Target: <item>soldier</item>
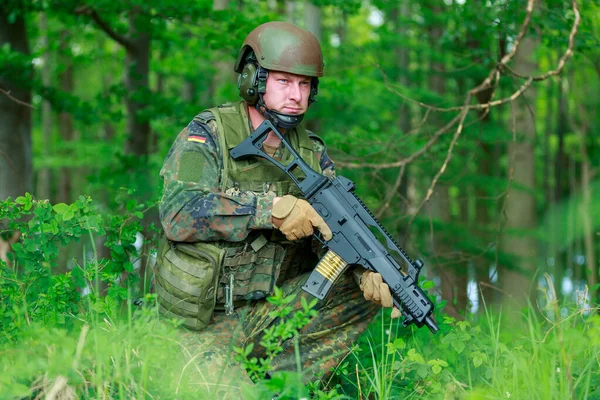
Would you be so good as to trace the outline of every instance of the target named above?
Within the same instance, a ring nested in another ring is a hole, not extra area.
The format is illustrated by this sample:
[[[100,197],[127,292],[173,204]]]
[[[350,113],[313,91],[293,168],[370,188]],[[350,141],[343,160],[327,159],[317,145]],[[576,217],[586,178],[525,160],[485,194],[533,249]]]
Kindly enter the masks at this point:
[[[160,216],[167,240],[160,246],[155,284],[161,314],[182,319],[184,326],[199,333],[185,333],[186,341],[198,343],[189,352],[200,358],[200,364],[211,365],[214,378],[231,378],[230,373],[217,377],[213,372],[224,371],[234,358],[230,352],[231,347],[255,342],[253,355],[260,358],[264,350],[259,344],[263,330],[277,321],[268,315],[273,306],[264,299],[271,294],[276,284],[287,294],[296,293],[292,306],[299,309],[301,297],[311,297],[300,289],[317,261],[310,237],[317,229],[327,241],[332,233],[323,220],[302,197],[298,189],[285,173],[262,158],[234,162],[228,153],[266,119],[278,127],[301,156],[315,170],[333,176],[334,166],[323,141],[300,123],[318,91],[318,78],[323,76],[323,62],[319,41],[312,34],[286,22],[269,22],[257,27],[245,39],[233,69],[240,74],[237,81],[242,101],[228,103],[199,113],[178,136],[169,152],[160,175],[164,178],[164,195],[160,207]],[[328,298],[317,305],[318,315],[299,334],[301,364],[307,380],[320,370],[326,375],[347,354],[351,345],[366,328],[377,310],[376,304],[393,307],[389,287],[381,279],[381,275],[356,267],[342,276]],[[291,157],[272,131],[264,141],[264,151],[285,164]],[[293,342],[282,346],[287,349],[273,361],[273,370],[297,370]],[[394,308],[393,317],[400,316]]]

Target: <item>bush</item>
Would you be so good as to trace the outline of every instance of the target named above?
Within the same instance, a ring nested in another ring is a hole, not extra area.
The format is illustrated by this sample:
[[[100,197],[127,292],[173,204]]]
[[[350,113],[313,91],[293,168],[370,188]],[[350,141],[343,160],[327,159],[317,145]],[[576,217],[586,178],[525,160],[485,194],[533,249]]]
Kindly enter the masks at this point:
[[[137,232],[142,231],[141,220],[146,206],[130,200],[124,201],[122,214],[104,216],[97,210],[90,197],[80,196],[77,201],[69,205],[62,203],[53,206],[46,200],[36,200],[29,193],[14,200],[8,199],[0,203],[0,226],[6,226],[5,230],[0,232],[17,231],[21,233],[19,242],[13,244],[9,264],[0,261],[0,329],[3,334],[0,341],[14,341],[24,327],[34,322],[60,327],[69,328],[75,320],[86,315],[89,300],[93,309],[114,317],[122,302],[128,298],[128,292],[136,287],[140,277],[133,273],[133,261],[138,255],[134,244]],[[70,270],[57,264],[60,252],[73,242],[80,243],[83,256],[72,261]],[[99,259],[96,249],[96,239],[105,239],[105,245],[110,251],[111,257]],[[106,289],[107,297],[99,295]]]

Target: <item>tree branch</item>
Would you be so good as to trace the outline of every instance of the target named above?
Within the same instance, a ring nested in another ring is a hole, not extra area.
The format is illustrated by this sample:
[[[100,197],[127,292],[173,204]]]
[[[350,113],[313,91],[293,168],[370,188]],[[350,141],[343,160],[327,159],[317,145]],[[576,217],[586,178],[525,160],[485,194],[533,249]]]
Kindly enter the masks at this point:
[[[95,23],[111,38],[131,52],[135,52],[135,46],[127,37],[120,35],[113,30],[106,21],[103,20],[97,12],[89,6],[85,5],[76,8],[74,12],[77,15],[86,15],[90,16]]]
[[[366,163],[358,163],[339,161],[335,162],[336,166],[352,169],[362,168],[383,169],[396,168],[408,164],[416,159],[432,147],[436,143],[440,136],[450,131],[450,129],[460,121],[460,113],[444,126],[434,133],[433,137],[427,142],[427,144],[408,157],[394,162],[374,164]],[[481,115],[475,120],[471,121],[464,126],[466,127],[481,121],[487,113]]]
[[[429,201],[434,192],[434,188],[442,174],[445,172],[446,168],[452,157],[453,148],[457,142],[459,137],[463,130],[465,120],[468,113],[468,108],[465,107],[459,116],[460,118],[459,123],[449,147],[447,153],[446,158],[443,163],[440,169],[435,176],[430,185],[428,189],[425,197],[419,205],[408,224],[409,228],[410,227],[416,216],[420,211],[424,205]],[[470,102],[471,97],[471,93],[469,93],[466,98],[465,103]]]
[[[376,214],[376,218],[380,219],[384,213],[389,207],[394,196],[398,190],[402,182],[403,177],[405,172],[405,165],[402,165],[399,172],[396,180],[392,189],[388,193],[387,197],[382,207],[378,210]]]
[[[460,113],[442,128],[438,130],[425,146],[408,157],[394,162],[373,164],[365,163],[354,163],[336,162],[339,166],[347,168],[371,168],[378,169],[399,167],[405,165],[419,157],[436,143],[441,135],[450,131],[458,121],[460,131],[469,110],[488,110],[492,107],[512,102],[522,95],[533,82],[544,80],[551,76],[558,75],[562,70],[568,59],[573,55],[574,39],[577,33],[581,18],[577,5],[576,0],[572,0],[573,11],[575,16],[572,28],[570,32],[568,48],[558,62],[556,68],[538,76],[522,76],[513,71],[507,65],[514,57],[523,38],[526,34],[530,24],[536,0],[528,0],[525,18],[510,53],[505,54],[482,82],[467,93],[466,100],[462,106],[443,108],[434,106],[412,99],[396,90],[390,83],[388,78],[384,71],[377,65],[382,73],[386,86],[389,91],[410,102],[427,109],[427,114],[432,111],[445,112],[459,111]],[[469,104],[472,96],[481,91],[489,89],[496,89],[500,80],[502,71],[507,71],[514,75],[526,80],[516,91],[509,96],[496,100],[491,100],[487,102],[473,105]],[[451,147],[455,144],[454,139],[461,134],[457,129]]]
[[[32,105],[17,99],[13,97],[10,93],[10,91],[7,91],[1,88],[0,89],[0,93],[2,93],[8,97],[10,99],[16,103],[30,108],[32,109],[36,109]]]
[[[524,79],[531,79],[534,81],[541,81],[546,79],[551,76],[555,76],[559,74],[565,66],[567,61],[574,53],[574,39],[577,33],[581,20],[581,16],[576,1],[572,0],[571,3],[575,18],[569,36],[567,49],[559,60],[555,69],[548,71],[544,74],[533,77],[521,75],[509,67],[505,65],[502,67],[515,76]]]

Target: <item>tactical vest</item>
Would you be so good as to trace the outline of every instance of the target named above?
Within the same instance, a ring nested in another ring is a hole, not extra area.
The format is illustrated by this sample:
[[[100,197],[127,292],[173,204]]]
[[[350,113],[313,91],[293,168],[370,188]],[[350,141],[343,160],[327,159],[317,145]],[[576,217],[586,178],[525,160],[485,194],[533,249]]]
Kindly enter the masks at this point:
[[[267,160],[257,157],[236,161],[229,156],[229,151],[249,136],[251,132],[245,102],[237,102],[232,104],[228,103],[218,107],[210,109],[199,114],[196,118],[199,122],[207,124],[210,120],[215,120],[219,133],[220,152],[223,158],[223,168],[221,178],[221,191],[226,192],[231,190],[250,191],[257,193],[264,193],[268,191],[274,191],[279,197],[290,193],[300,198],[301,194],[297,187],[287,174]],[[320,165],[315,155],[312,139],[301,124],[295,129],[286,133],[286,138],[307,164],[316,171],[320,171]],[[279,160],[284,166],[292,162],[292,155],[286,151],[283,158]],[[298,169],[295,174],[301,174]],[[320,140],[315,136],[315,140]]]
[[[290,243],[276,230],[252,231],[244,242],[200,242],[192,244],[175,243],[164,241],[159,250],[159,266],[155,284],[161,313],[170,317],[183,318],[183,325],[192,329],[201,329],[209,323],[215,308],[231,312],[233,306],[260,299],[272,294],[275,284],[298,274],[302,263],[299,258],[306,258],[308,240]],[[221,171],[221,191],[233,195],[249,191],[259,194],[270,192],[277,196],[290,194],[301,197],[299,190],[287,174],[267,160],[257,157],[236,161],[229,156],[229,151],[251,134],[245,102],[225,104],[202,112],[194,118],[204,124],[214,120],[218,128],[220,149],[223,167]],[[286,133],[286,139],[313,170],[320,171],[320,166],[315,153],[311,136],[301,125]],[[285,166],[292,160],[292,155],[286,150],[280,162]],[[321,140],[315,136],[313,140]]]

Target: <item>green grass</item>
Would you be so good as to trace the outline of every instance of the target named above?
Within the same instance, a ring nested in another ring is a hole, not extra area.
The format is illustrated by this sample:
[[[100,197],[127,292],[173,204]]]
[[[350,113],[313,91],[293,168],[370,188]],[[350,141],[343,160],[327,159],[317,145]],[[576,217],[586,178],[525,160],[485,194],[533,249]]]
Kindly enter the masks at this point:
[[[130,321],[111,321],[107,319],[91,324],[82,321],[70,330],[33,325],[22,331],[16,344],[5,344],[1,351],[0,398],[6,399],[38,396],[42,398],[54,389],[65,393],[72,392],[79,398],[113,398],[117,399],[148,398],[178,398],[176,393],[181,391],[180,373],[183,369],[183,359],[172,356],[179,351],[175,329],[159,322],[155,317],[147,315]]]
[[[597,312],[577,310],[555,322],[540,315],[530,307],[518,312],[506,312],[486,310],[481,316],[469,316],[469,321],[456,321],[446,316],[439,334],[432,336],[425,330],[413,330],[412,334],[385,318],[378,319],[361,341],[361,352],[356,352],[352,365],[345,368],[359,371],[344,378],[342,385],[357,398],[382,399],[432,398],[489,399],[600,399],[600,317]],[[560,311],[557,304],[551,304],[548,310],[558,315]]]
[[[485,308],[479,315],[470,315],[463,322],[437,314],[441,330],[434,336],[426,329],[406,329],[383,313],[376,318],[357,344],[347,343],[353,349],[319,390],[313,385],[303,386],[296,373],[274,374],[273,379],[248,387],[237,381],[229,371],[218,371],[215,383],[197,355],[203,350],[185,345],[179,329],[172,323],[160,321],[149,295],[143,308],[131,307],[132,292],[124,287],[139,287],[139,278],[131,273],[117,286],[115,279],[132,270],[130,255],[145,205],[127,202],[125,214],[102,216],[95,209],[90,198],[82,197],[72,205],[59,204],[54,206],[29,195],[0,203],[0,217],[12,222],[9,228],[23,233],[21,241],[13,246],[14,266],[0,265],[0,399],[40,398],[59,399],[214,399],[264,399],[280,393],[279,399],[309,398],[311,391],[316,398],[408,399],[413,398],[454,399],[600,399],[600,317],[596,310],[581,311],[574,306],[546,300],[544,308],[539,311],[530,306],[522,310],[509,302],[503,304],[504,309]],[[91,260],[84,255],[82,263],[63,275],[54,272],[58,254],[67,243],[88,238],[94,254]],[[112,251],[109,259],[99,259],[94,246],[96,236],[106,236],[105,244]],[[552,300],[557,298],[548,276],[548,289],[542,293]],[[82,298],[78,291],[87,284],[93,294]]]
[[[412,398],[455,399],[600,399],[600,315],[585,315],[576,309],[568,316],[554,322],[542,317],[530,307],[517,314],[488,310],[466,322],[439,317],[441,331],[434,336],[424,329],[406,329],[386,315],[377,318],[352,352],[340,365],[327,385],[316,397],[323,398],[408,399]],[[233,398],[215,392],[211,384],[200,379],[201,373],[191,354],[186,355],[178,336],[180,331],[172,324],[160,322],[153,308],[143,308],[134,315],[128,311],[122,318],[111,319],[100,313],[89,312],[85,321],[80,317],[66,329],[32,324],[21,330],[15,341],[4,343],[0,348],[0,398],[9,399],[45,397],[95,399],[164,399]],[[270,382],[261,382],[254,388],[242,388],[245,398],[261,399],[275,392],[286,393],[280,399],[306,397],[309,390],[297,387],[298,381],[294,373],[278,375]],[[550,310],[558,311],[558,306],[554,304]]]

